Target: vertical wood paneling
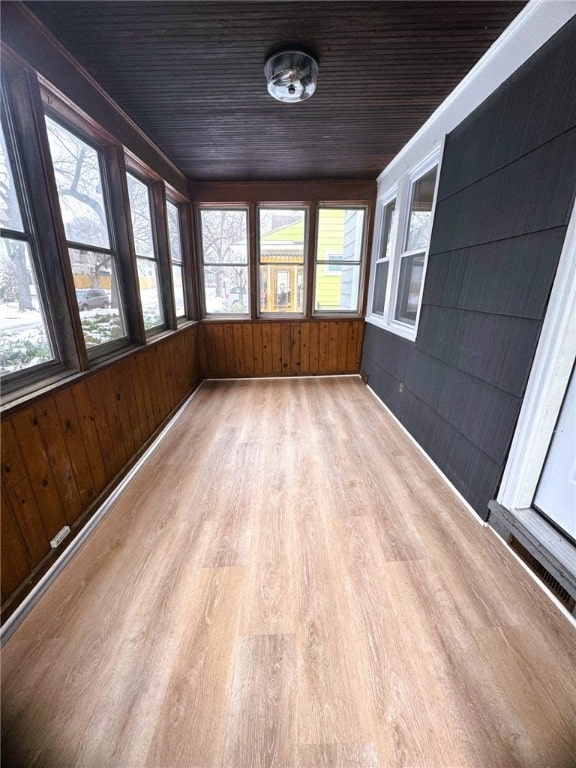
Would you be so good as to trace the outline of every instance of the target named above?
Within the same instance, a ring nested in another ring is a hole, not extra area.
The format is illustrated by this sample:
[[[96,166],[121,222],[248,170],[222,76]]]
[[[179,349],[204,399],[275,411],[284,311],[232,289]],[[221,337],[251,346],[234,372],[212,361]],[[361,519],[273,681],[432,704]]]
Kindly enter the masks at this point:
[[[56,395],[55,400],[59,420],[61,425],[68,454],[71,460],[82,509],[86,508],[92,501],[95,495],[90,460],[79,429],[77,412],[75,407],[71,389],[66,389]]]
[[[103,491],[115,481],[163,421],[194,388],[200,379],[197,354],[199,325],[155,343],[95,374],[72,384],[26,408],[4,415],[2,422],[2,599],[4,603],[41,563],[50,550],[49,541],[66,523],[73,526]]]
[[[282,364],[282,353],[281,330],[281,325],[278,323],[272,323],[271,327],[272,337],[272,375],[279,375],[283,373]]]
[[[324,373],[328,372],[328,361],[329,339],[329,322],[322,322],[319,324],[318,345],[318,366],[319,372]]]
[[[202,327],[202,345],[203,375],[207,377],[239,377],[246,376],[311,375],[334,373],[359,373],[359,367],[364,324],[364,320],[345,320],[323,321],[314,320],[285,322],[267,321],[224,323],[205,323]]]
[[[82,382],[72,389],[72,395],[78,416],[82,440],[89,458],[95,493],[101,492],[107,483],[107,476],[95,422],[94,416],[86,382]]]
[[[22,536],[15,521],[11,503],[7,495],[2,488],[2,514],[0,515],[1,527],[2,554],[1,563],[1,591],[2,601],[6,600],[10,595],[26,578],[30,572],[26,549]]]
[[[308,323],[309,331],[309,372],[312,373],[319,370],[319,330],[318,323]]]
[[[297,375],[301,373],[301,328],[302,324],[298,323],[294,323],[291,327],[291,370]]]
[[[253,359],[254,366],[253,371],[254,376],[259,376],[263,374],[262,351],[262,324],[254,324],[252,327]]]
[[[267,323],[261,325],[262,333],[262,373],[268,372],[272,371],[273,366],[272,359],[272,340],[271,325]]]
[[[243,347],[244,369],[245,374],[250,376],[254,374],[253,345],[252,327],[249,323],[242,326],[243,336]]]
[[[2,443],[3,489],[9,501],[10,506],[14,512],[15,521],[22,535],[26,548],[26,554],[30,565],[40,560],[48,550],[49,546],[41,515],[35,499],[30,481],[26,472],[21,452],[11,423],[2,424]],[[1,547],[5,546],[4,540]]]
[[[63,515],[62,504],[55,482],[51,466],[48,460],[35,412],[33,408],[28,408],[16,415],[12,422],[12,427],[20,445],[26,446],[26,450],[22,452],[23,467],[28,478],[32,478],[31,486],[39,510],[43,511],[42,521],[44,530],[48,539],[52,538],[66,523]]]
[[[310,323],[305,322],[301,324],[300,333],[300,370],[303,375],[310,373],[310,353],[309,349],[310,329]]]

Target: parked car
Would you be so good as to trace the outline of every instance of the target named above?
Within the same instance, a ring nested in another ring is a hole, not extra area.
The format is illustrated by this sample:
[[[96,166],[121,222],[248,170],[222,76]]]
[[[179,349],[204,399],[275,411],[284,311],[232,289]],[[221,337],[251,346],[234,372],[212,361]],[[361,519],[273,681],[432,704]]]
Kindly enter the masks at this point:
[[[108,308],[110,305],[110,299],[108,293],[101,289],[78,289],[76,293],[78,304],[80,311],[96,308]]]

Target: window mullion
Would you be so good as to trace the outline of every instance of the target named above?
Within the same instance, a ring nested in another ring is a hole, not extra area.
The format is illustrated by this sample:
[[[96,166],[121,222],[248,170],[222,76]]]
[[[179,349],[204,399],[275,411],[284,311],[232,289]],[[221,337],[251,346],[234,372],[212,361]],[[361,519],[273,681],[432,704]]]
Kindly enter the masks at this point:
[[[88,359],[79,316],[77,310],[73,277],[67,254],[67,246],[50,155],[43,113],[43,106],[36,74],[30,70],[22,70],[5,59],[3,63],[4,74],[9,77],[11,85],[7,89],[19,150],[20,164],[27,193],[29,215],[35,241],[42,256],[37,265],[41,277],[42,289],[47,297],[46,310],[49,314],[59,356],[66,367],[73,369],[88,369]]]
[[[258,220],[257,207],[255,203],[250,202],[248,212],[248,250],[249,282],[251,319],[256,320],[260,311],[260,304],[259,300],[260,290],[259,286],[260,280],[257,253],[257,244],[259,241],[259,225]]]
[[[164,184],[158,181],[150,185],[150,195],[152,207],[153,233],[156,244],[156,258],[159,268],[160,289],[164,311],[164,317],[166,328],[171,329],[177,328],[176,312],[173,285],[170,254],[168,242],[166,208],[166,200]]]
[[[131,341],[141,344],[146,343],[146,335],[140,307],[139,288],[134,245],[130,224],[130,212],[123,147],[109,144],[104,150],[104,159],[107,172],[111,206],[111,221],[117,252],[117,265],[121,287],[123,291],[124,305],[128,335]]]
[[[188,203],[184,203],[179,206],[179,217],[182,247],[182,261],[184,272],[184,286],[186,301],[187,317],[197,320],[200,316],[200,299],[198,288],[200,284],[199,263],[197,256],[191,205]]]
[[[390,275],[386,288],[385,309],[384,318],[387,324],[389,324],[394,321],[400,272],[402,250],[404,245],[404,235],[407,225],[409,214],[409,197],[411,186],[408,178],[404,177],[398,182],[397,199],[398,214],[397,225],[390,261]]]
[[[305,295],[305,319],[311,319],[313,314],[315,289],[315,267],[317,255],[316,250],[316,239],[319,211],[319,205],[315,203],[307,208],[307,214],[308,222],[307,231],[308,235],[306,240],[304,257],[305,261],[305,273],[306,277],[304,285]]]

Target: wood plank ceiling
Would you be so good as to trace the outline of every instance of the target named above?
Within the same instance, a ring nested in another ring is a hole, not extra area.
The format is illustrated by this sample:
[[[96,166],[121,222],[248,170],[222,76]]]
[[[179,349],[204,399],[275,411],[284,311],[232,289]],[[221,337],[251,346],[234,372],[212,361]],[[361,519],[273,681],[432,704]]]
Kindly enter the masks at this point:
[[[524,2],[500,0],[443,2],[128,2],[27,2],[28,7],[191,180],[374,179],[493,43],[523,7]],[[277,103],[267,93],[262,67],[268,54],[284,44],[303,46],[317,55],[320,65],[318,90],[311,100],[294,105]]]

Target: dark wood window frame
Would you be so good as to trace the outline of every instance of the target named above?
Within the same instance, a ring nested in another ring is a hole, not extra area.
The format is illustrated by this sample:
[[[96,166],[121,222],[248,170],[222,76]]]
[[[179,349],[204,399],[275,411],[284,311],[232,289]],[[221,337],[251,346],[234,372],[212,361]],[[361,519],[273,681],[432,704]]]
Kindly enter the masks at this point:
[[[313,198],[301,200],[285,199],[253,199],[246,201],[224,199],[220,202],[201,199],[195,200],[193,206],[196,233],[196,271],[201,299],[201,319],[207,322],[285,321],[320,320],[348,320],[364,318],[367,293],[371,238],[371,224],[372,200],[362,199],[331,199],[327,196],[322,199]],[[203,249],[201,231],[201,211],[206,209],[242,209],[248,211],[248,254],[250,305],[250,312],[245,315],[232,315],[228,313],[207,313],[205,303]],[[302,313],[259,312],[259,212],[261,208],[289,209],[294,208],[306,208],[306,216],[304,252],[304,305]],[[317,224],[320,208],[357,208],[365,211],[365,217],[358,307],[357,311],[314,311]]]
[[[197,303],[192,275],[192,234],[190,201],[155,173],[148,170],[139,159],[132,156],[126,161],[128,150],[94,120],[79,109],[18,56],[2,47],[2,86],[14,152],[10,155],[25,204],[24,217],[32,251],[43,255],[35,259],[38,287],[45,305],[51,340],[57,359],[2,379],[2,411],[55,387],[60,387],[66,379],[113,362],[138,346],[160,339],[194,321]],[[98,151],[102,174],[111,250],[116,254],[117,279],[122,293],[126,338],[104,344],[89,353],[85,345],[68,251],[69,246],[64,229],[45,122],[45,113]],[[150,184],[153,215],[153,229],[157,240],[165,324],[153,336],[146,334],[141,313],[135,256],[131,242],[130,212],[125,175],[127,168]],[[176,318],[174,303],[166,217],[166,197],[178,207],[181,234],[186,307],[186,317]]]

